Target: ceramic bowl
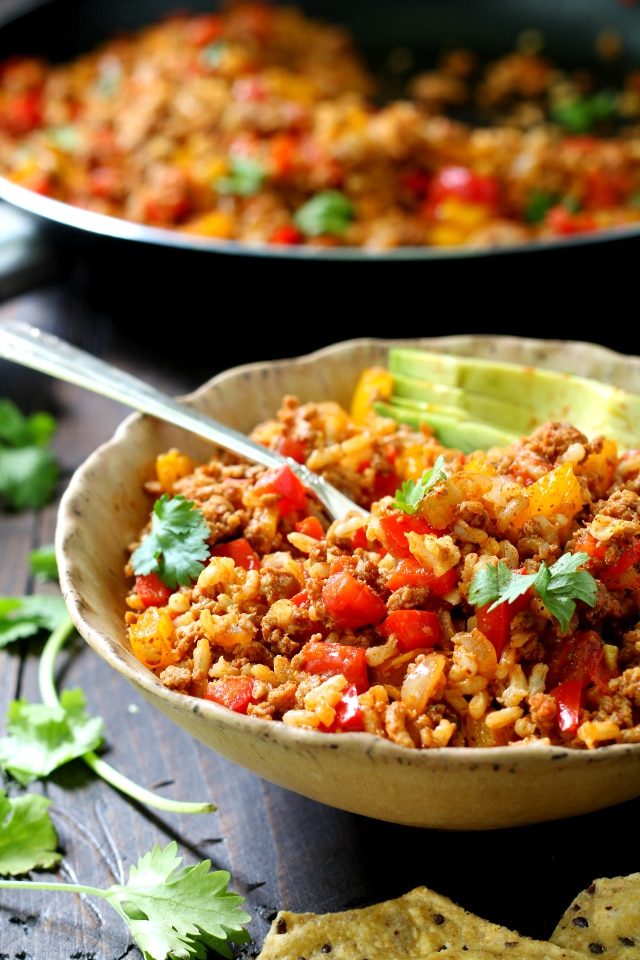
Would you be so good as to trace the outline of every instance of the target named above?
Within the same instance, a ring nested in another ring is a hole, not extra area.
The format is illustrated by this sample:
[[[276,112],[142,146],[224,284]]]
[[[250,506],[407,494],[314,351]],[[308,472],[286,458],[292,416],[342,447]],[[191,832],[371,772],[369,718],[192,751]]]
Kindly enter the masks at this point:
[[[177,428],[143,415],[132,415],[120,426],[112,440],[95,451],[75,474],[61,503],[57,535],[57,554],[64,597],[79,632],[104,660],[137,688],[146,699],[201,742],[266,779],[321,802],[356,813],[408,825],[450,829],[485,829],[519,825],[590,812],[640,795],[640,745],[613,745],[593,751],[575,751],[541,745],[492,748],[449,748],[425,751],[409,750],[365,733],[333,735],[298,729],[233,713],[217,704],[168,690],[133,656],[128,647],[124,627],[126,582],[123,571],[128,547],[146,520],[150,504],[142,488],[157,454],[174,445],[202,462],[211,453],[209,444]],[[359,373],[367,365],[384,364],[391,341],[367,339],[340,343],[305,357],[239,367],[218,375],[189,397],[186,402],[245,432],[276,411],[283,395],[291,392],[303,400],[334,399],[346,405]],[[570,371],[594,377],[640,392],[640,359],[622,356],[589,344],[477,336],[455,336],[414,342],[430,349],[500,359]]]

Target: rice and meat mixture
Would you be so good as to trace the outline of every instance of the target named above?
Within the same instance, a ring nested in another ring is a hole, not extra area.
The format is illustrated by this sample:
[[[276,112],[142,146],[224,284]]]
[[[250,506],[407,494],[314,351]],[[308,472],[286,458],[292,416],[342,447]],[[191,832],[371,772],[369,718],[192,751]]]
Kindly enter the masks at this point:
[[[156,479],[146,486],[151,497],[182,495],[202,512],[208,526],[210,554],[192,585],[169,589],[154,575],[138,576],[128,599],[128,634],[133,652],[171,689],[212,700],[250,716],[325,732],[367,731],[409,748],[549,743],[581,748],[640,741],[640,452],[618,455],[614,441],[588,438],[566,423],[548,423],[511,447],[466,455],[441,448],[435,439],[380,417],[358,425],[334,403],[302,404],[289,396],[275,420],[260,426],[254,434],[261,442],[311,466],[372,512],[369,520],[354,513],[329,525],[289,470],[275,471],[218,458],[194,469],[188,458],[174,450],[158,458]],[[499,568],[514,580],[580,551],[595,588],[589,604],[578,598],[564,628],[533,588],[495,606],[470,602],[470,590],[480,571]],[[424,477],[439,455],[444,457],[430,487],[414,497],[415,513],[395,509],[392,493],[403,479]]]
[[[82,208],[141,223],[252,244],[350,246],[384,249],[402,246],[500,246],[630,224],[640,219],[640,70],[628,73],[617,90],[601,90],[589,71],[563,71],[536,50],[520,50],[484,66],[471,51],[444,53],[436,69],[413,78],[403,99],[380,106],[382,95],[342,28],[310,20],[294,9],[251,3],[199,15],[176,14],[131,36],[121,36],[66,65],[48,65],[40,60],[17,56],[0,64],[0,171],[17,184]],[[474,127],[455,118],[460,109],[478,119]],[[601,52],[609,58],[619,52],[611,37]]]

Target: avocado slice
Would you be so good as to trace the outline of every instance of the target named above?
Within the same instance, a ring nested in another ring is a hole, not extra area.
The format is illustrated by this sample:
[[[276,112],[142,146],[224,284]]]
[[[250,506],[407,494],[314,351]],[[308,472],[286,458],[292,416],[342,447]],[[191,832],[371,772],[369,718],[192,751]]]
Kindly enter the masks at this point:
[[[489,360],[435,353],[406,348],[392,348],[389,355],[389,369],[394,375],[440,384],[472,393],[478,393],[511,404],[519,398],[526,397],[539,423],[548,420],[567,420],[591,436],[602,433],[612,437],[625,447],[637,446],[640,436],[640,396],[601,382],[566,373]]]
[[[418,430],[423,423],[429,425],[444,446],[460,450],[465,453],[480,449],[488,449],[494,446],[508,446],[517,439],[517,435],[482,422],[454,418],[441,413],[427,412],[393,403],[376,402],[373,407],[378,415],[391,418],[409,425]]]
[[[409,404],[437,412],[441,406],[443,411],[454,409],[459,410],[463,415],[462,419],[471,419],[523,433],[528,433],[541,423],[539,417],[534,409],[523,404],[513,402],[507,403],[500,398],[465,391],[461,388],[422,380],[418,380],[394,374],[394,381],[392,402],[404,405]]]

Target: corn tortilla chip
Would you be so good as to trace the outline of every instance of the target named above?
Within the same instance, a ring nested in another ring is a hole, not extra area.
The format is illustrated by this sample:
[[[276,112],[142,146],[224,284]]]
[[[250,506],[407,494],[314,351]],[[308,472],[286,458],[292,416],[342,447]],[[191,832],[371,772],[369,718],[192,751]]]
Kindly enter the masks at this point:
[[[577,896],[562,917],[551,938],[551,942],[561,947],[571,949],[591,959],[600,956],[605,960],[638,960],[640,956],[640,872],[623,877],[597,879],[591,886]]]
[[[258,960],[443,960],[443,956],[458,960],[488,960],[504,956],[516,960],[578,960],[578,954],[543,942],[527,939],[512,931],[484,920],[456,905],[448,899],[421,886],[397,899],[384,902],[367,908],[323,915],[280,912],[273,923]]]

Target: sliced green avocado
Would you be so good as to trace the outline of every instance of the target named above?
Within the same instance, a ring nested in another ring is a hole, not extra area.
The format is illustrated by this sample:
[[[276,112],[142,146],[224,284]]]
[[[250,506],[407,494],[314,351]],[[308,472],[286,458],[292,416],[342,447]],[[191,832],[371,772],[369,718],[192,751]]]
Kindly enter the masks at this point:
[[[454,448],[466,453],[495,446],[508,446],[517,439],[517,435],[480,422],[462,419],[458,420],[444,414],[428,413],[392,403],[375,402],[374,409],[378,415],[388,417],[407,424],[418,430],[423,423],[429,425],[444,446]]]
[[[458,387],[409,378],[395,374],[394,379],[392,402],[403,404],[409,403],[423,405],[435,410],[442,405],[443,411],[455,409],[461,412],[463,419],[471,419],[527,434],[541,423],[535,410],[523,404],[515,402],[507,403],[500,398],[465,391]]]
[[[607,384],[570,374],[490,360],[435,353],[405,348],[393,348],[389,355],[389,369],[395,375],[442,384],[471,393],[477,393],[510,403],[526,398],[527,404],[535,410],[537,421],[565,420],[592,436],[602,433],[612,437],[625,446],[636,446],[640,435],[640,396]]]

